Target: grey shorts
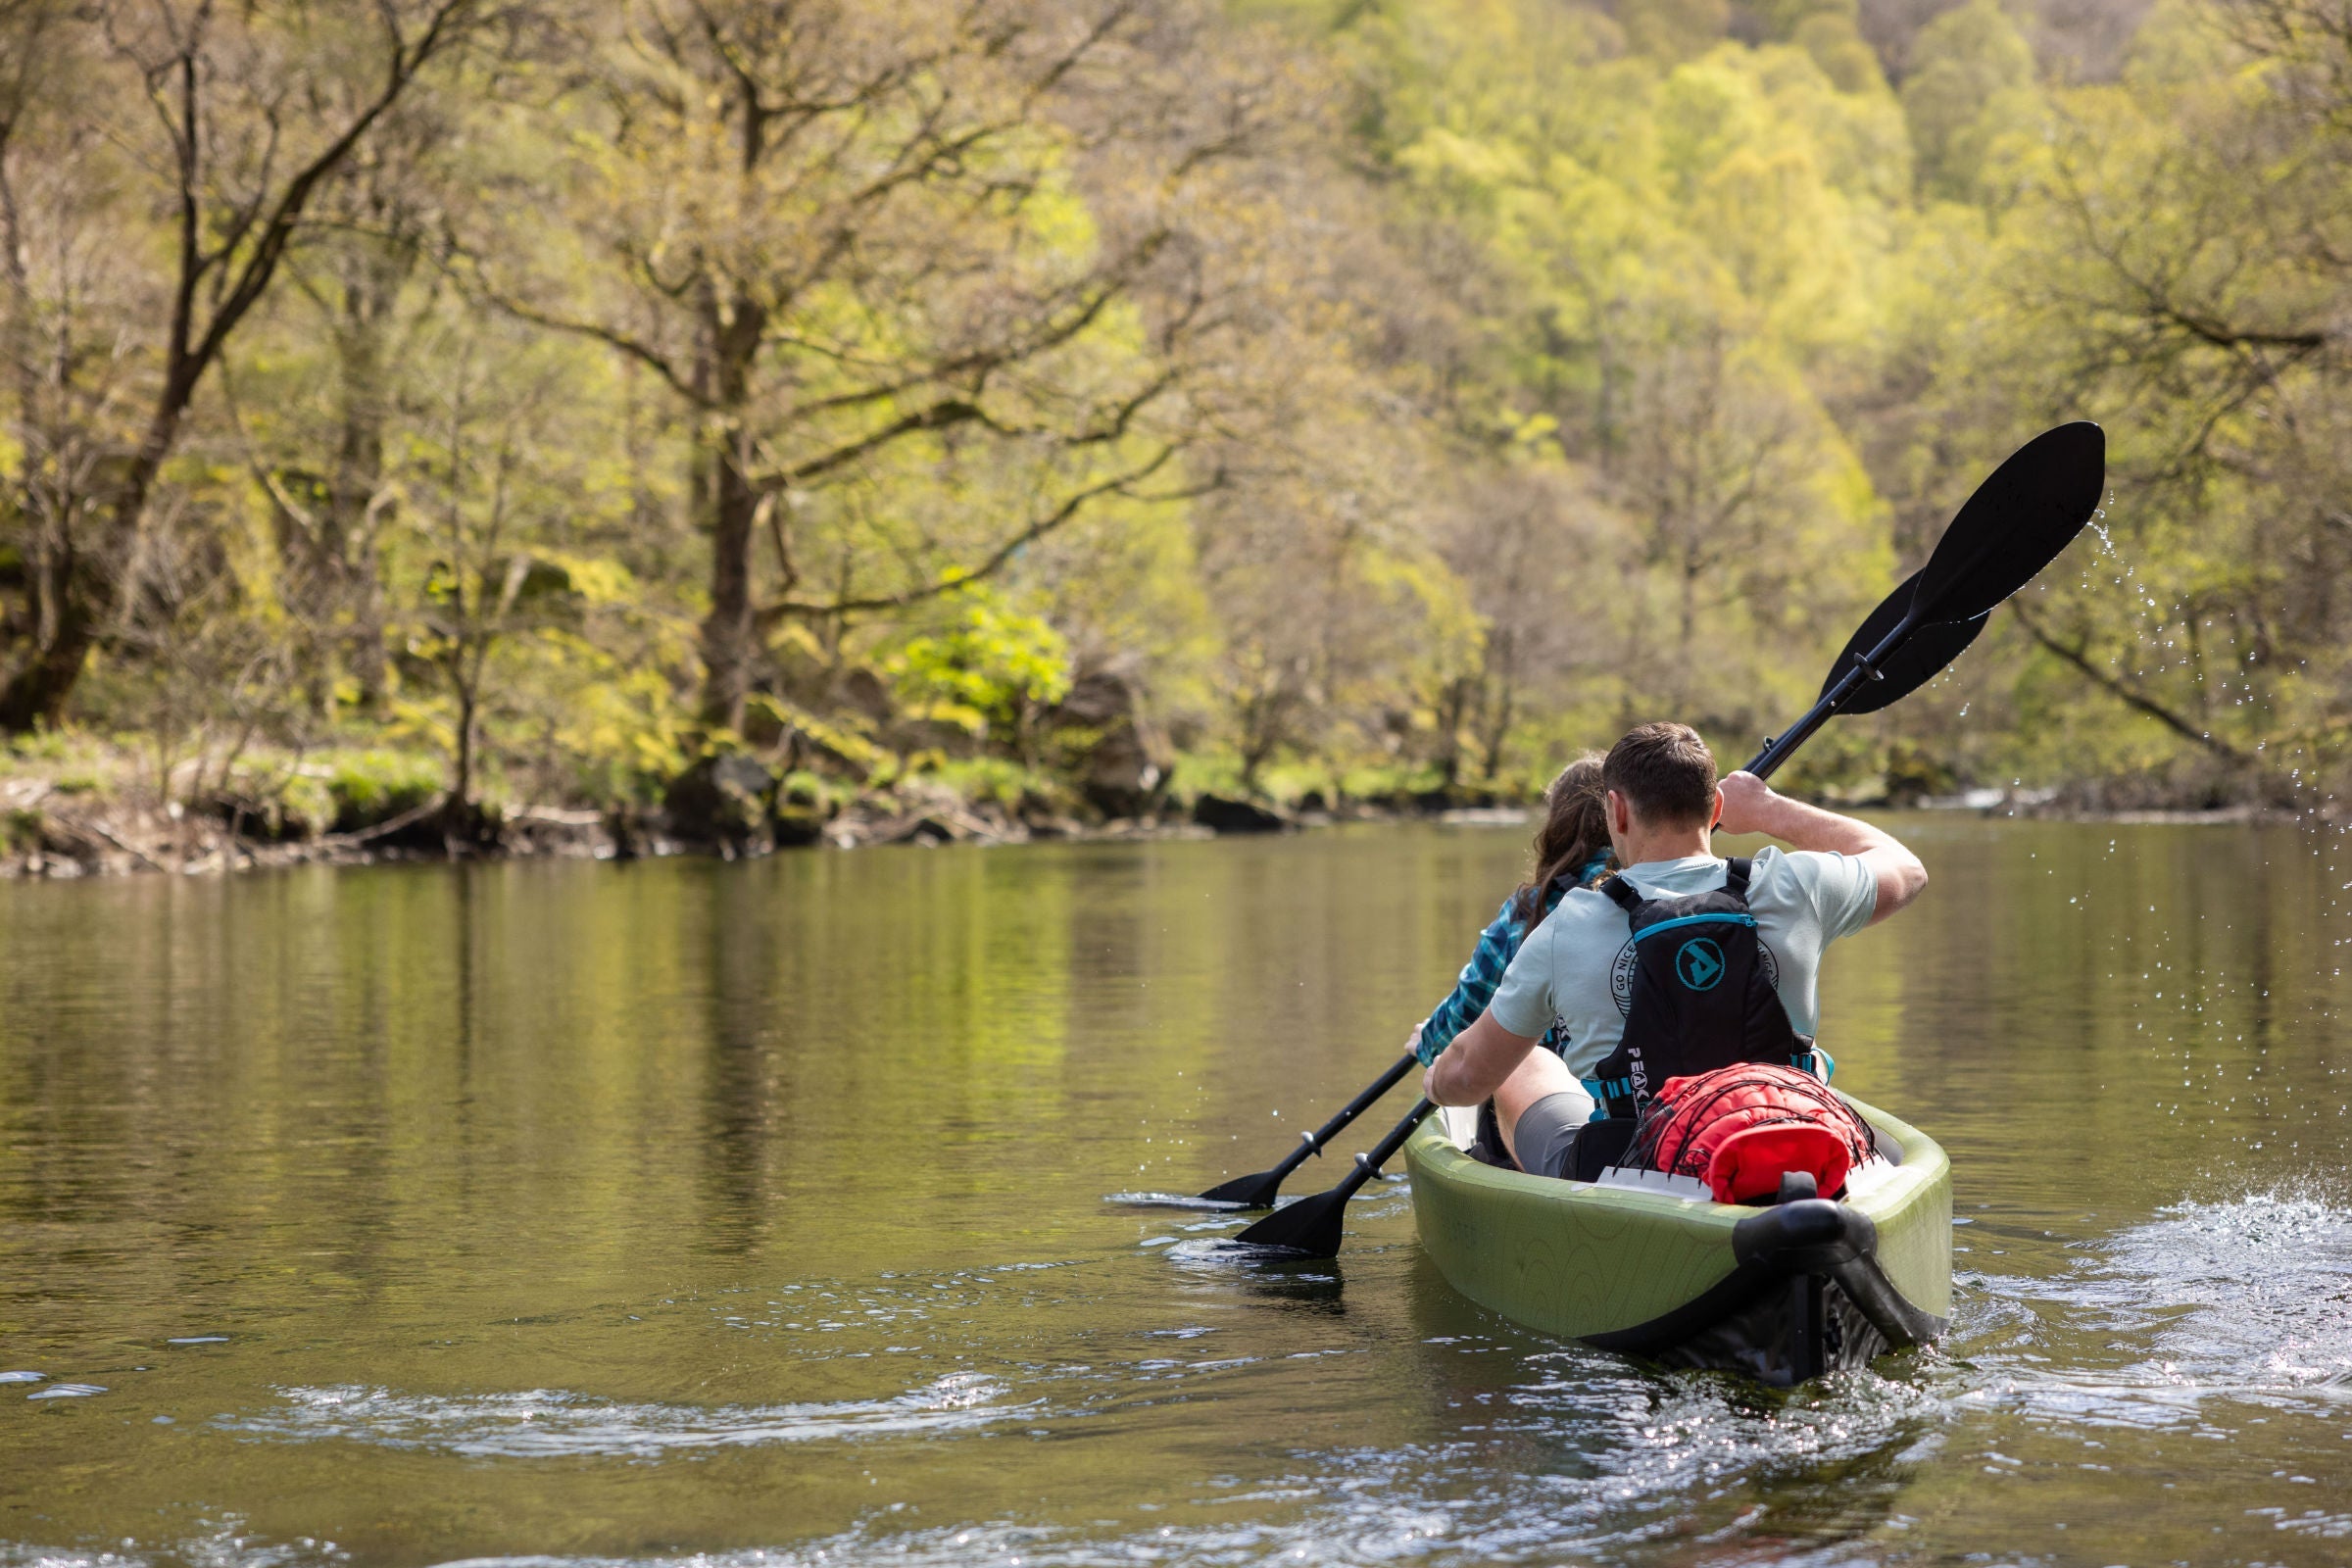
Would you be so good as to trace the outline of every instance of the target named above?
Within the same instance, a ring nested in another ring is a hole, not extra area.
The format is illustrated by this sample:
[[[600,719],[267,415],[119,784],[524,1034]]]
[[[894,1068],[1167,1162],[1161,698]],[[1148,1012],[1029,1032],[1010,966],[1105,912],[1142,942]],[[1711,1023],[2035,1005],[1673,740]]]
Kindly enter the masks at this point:
[[[1520,1168],[1528,1173],[1559,1178],[1573,1174],[1576,1138],[1592,1113],[1593,1099],[1580,1091],[1566,1091],[1544,1097],[1525,1110],[1515,1125],[1513,1141]]]

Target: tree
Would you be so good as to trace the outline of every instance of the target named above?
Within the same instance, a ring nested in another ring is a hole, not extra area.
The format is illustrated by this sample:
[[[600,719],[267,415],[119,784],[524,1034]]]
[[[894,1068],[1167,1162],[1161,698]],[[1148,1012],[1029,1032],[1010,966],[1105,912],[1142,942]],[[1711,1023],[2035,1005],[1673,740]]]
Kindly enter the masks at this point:
[[[485,842],[493,825],[480,807],[484,762],[499,724],[547,729],[565,721],[555,712],[585,701],[568,686],[627,687],[627,665],[611,623],[634,619],[636,585],[608,553],[587,549],[613,528],[628,500],[597,459],[605,400],[583,394],[593,386],[595,368],[573,344],[548,342],[506,322],[454,319],[413,344],[431,371],[417,380],[418,403],[395,409],[385,480],[397,495],[393,625],[415,678],[395,707],[401,724],[429,736],[446,754],[450,770],[441,826],[453,850]]]
[[[1974,195],[1990,145],[2030,96],[2036,70],[2032,49],[1996,0],[1970,0],[1928,24],[1911,49],[1912,71],[1900,90],[1924,185],[1936,194],[1962,200]]]
[[[603,91],[575,107],[594,148],[565,169],[587,271],[572,281],[483,263],[482,286],[519,318],[597,340],[659,376],[692,418],[694,508],[711,542],[701,713],[712,728],[734,728],[760,670],[763,632],[791,618],[830,621],[896,611],[992,575],[1099,499],[1181,493],[1188,354],[1217,320],[1200,247],[1184,229],[1183,203],[1250,129],[1236,109],[1184,120],[1166,102],[1180,61],[1157,57],[1134,0],[1067,7],[1017,0],[882,8],[759,0],[636,0],[593,38]],[[1111,193],[1090,202],[1079,191],[1090,170]]]
[[[2341,117],[2341,43],[2301,5],[2248,4],[2169,14],[2145,31],[2124,83],[2070,94],[2048,152],[2026,167],[2025,195],[2000,229],[1984,281],[1963,305],[1984,322],[1945,368],[1950,427],[1980,427],[2005,416],[2022,431],[2058,409],[2101,418],[2111,430],[2110,478],[2119,499],[2071,577],[2055,574],[2015,612],[2046,686],[2088,691],[2128,720],[2095,742],[2044,725],[2067,749],[2066,765],[2273,795],[2293,796],[2352,754],[2345,704],[2352,612],[2339,587],[2352,564],[2339,499],[2352,479],[2352,430],[2342,414],[2351,367],[2334,326],[2352,290],[2342,191],[2352,165],[2352,127]]]
[[[19,732],[57,715],[113,618],[137,609],[140,536],[166,464],[177,447],[200,385],[271,287],[312,203],[416,77],[481,22],[480,0],[385,0],[363,27],[309,10],[222,9],[208,0],[166,0],[133,16],[114,8],[58,17],[36,8],[24,29],[29,52],[0,151],[0,212],[7,213],[11,257],[45,253],[61,265],[37,280],[22,263],[12,265],[13,317],[37,325],[14,330],[21,408],[36,408],[15,484],[29,529],[27,569],[38,605],[27,649],[0,687],[0,728]],[[120,204],[95,205],[87,188],[39,211],[20,198],[36,136],[48,147],[119,140],[127,150],[89,172],[119,181]],[[171,211],[171,263],[160,276],[91,259],[98,225],[121,222],[142,195]],[[74,272],[103,267],[112,274],[122,316],[102,328]],[[74,92],[32,63],[47,56],[85,63],[95,79]],[[27,228],[41,217],[69,225],[66,232],[34,235]],[[107,354],[90,353],[92,330],[114,339]],[[131,377],[116,368],[124,355],[136,359]]]

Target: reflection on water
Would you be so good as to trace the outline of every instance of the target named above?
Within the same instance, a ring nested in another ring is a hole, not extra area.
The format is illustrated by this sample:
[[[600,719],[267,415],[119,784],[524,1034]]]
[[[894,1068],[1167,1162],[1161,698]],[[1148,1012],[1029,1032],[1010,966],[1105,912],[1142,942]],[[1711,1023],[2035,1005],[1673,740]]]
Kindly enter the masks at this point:
[[[0,888],[0,1565],[411,1563],[485,1558],[586,1565],[1709,1562],[2335,1562],[2352,1533],[2352,1219],[2346,1218],[2345,877],[2334,838],[2286,831],[1911,819],[1936,884],[1918,909],[1832,956],[1824,1006],[1845,1085],[1922,1124],[1953,1153],[1959,1209],[1955,1325],[1944,1345],[1788,1394],[1640,1365],[1523,1331],[1455,1298],[1418,1251],[1401,1181],[1363,1194],[1339,1263],[1236,1258],[1223,1244],[1250,1215],[1104,1203],[1104,1195],[1182,1194],[1270,1162],[1393,1055],[1514,876],[1518,835],[1471,828],[1341,831],[1279,841],[788,856],[753,865],[519,866]],[[1301,1194],[1336,1181],[1386,1113],[1292,1180]]]

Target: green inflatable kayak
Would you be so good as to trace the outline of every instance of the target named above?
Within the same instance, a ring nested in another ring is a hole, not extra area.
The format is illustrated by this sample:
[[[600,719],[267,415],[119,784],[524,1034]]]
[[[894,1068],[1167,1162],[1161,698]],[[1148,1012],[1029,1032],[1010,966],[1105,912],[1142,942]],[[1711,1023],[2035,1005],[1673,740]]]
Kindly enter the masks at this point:
[[[1475,1131],[1473,1111],[1446,1109],[1428,1117],[1405,1145],[1419,1238],[1455,1291],[1526,1326],[1673,1366],[1727,1368],[1784,1387],[1937,1337],[1949,1313],[1951,1261],[1950,1163],[1937,1144],[1904,1122],[1846,1097],[1877,1133],[1878,1155],[1851,1175],[1844,1200],[1802,1198],[1764,1207],[1717,1203],[1694,1181],[1652,1173],[1608,1172],[1598,1184],[1541,1178],[1483,1164],[1465,1152]]]

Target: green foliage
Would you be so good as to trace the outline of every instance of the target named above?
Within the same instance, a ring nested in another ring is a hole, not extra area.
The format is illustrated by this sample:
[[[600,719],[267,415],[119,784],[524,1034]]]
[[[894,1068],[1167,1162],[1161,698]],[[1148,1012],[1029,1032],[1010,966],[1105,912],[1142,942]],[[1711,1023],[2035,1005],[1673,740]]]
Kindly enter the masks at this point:
[[[795,769],[786,773],[779,782],[776,797],[779,806],[820,812],[838,803],[839,791],[820,775],[806,769]]]
[[[966,800],[995,805],[1008,811],[1041,808],[1067,814],[1077,809],[1076,798],[1065,782],[1047,770],[1004,758],[985,757],[943,760],[925,771],[924,777],[946,786]]]
[[[1931,23],[1914,46],[1912,71],[1900,94],[1926,186],[1935,194],[1958,201],[1977,196],[1991,147],[2009,127],[2031,114],[2035,70],[2032,49],[1997,0],[1969,0]]]
[[[825,717],[770,694],[754,693],[746,708],[774,724],[787,736],[854,775],[874,780],[890,761],[889,752],[871,738],[872,721],[856,711]]]
[[[332,830],[338,807],[328,780],[314,769],[289,768],[278,782],[274,801],[264,799],[265,811],[273,804],[277,814],[276,828],[289,837],[312,837]]]
[[[906,639],[884,663],[903,695],[926,717],[958,725],[983,738],[1010,739],[1030,710],[1057,700],[1069,690],[1069,652],[1065,639],[1042,618],[1012,609],[998,595],[983,587],[961,590],[951,598],[944,626]]]

